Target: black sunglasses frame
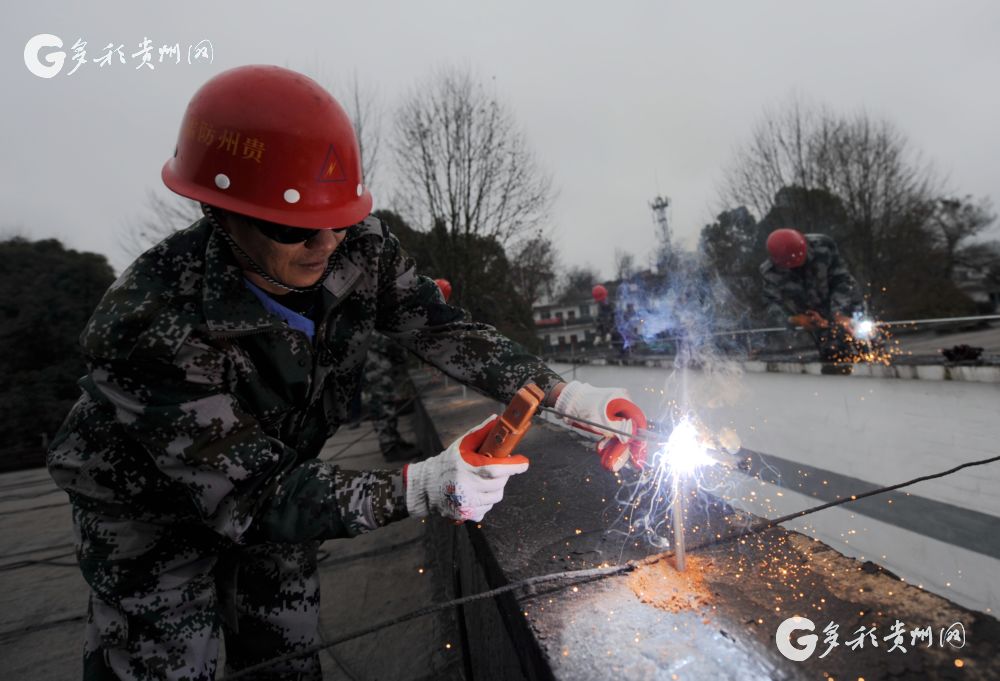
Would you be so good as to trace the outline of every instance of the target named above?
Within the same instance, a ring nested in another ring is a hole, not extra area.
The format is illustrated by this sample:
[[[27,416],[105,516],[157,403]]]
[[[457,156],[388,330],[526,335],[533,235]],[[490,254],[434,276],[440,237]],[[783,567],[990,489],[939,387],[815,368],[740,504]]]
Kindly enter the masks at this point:
[[[302,243],[307,241],[317,235],[320,229],[292,227],[254,218],[251,221],[261,234],[267,238],[275,242],[288,245]],[[343,231],[350,228],[350,226],[342,228],[336,228],[331,231]]]

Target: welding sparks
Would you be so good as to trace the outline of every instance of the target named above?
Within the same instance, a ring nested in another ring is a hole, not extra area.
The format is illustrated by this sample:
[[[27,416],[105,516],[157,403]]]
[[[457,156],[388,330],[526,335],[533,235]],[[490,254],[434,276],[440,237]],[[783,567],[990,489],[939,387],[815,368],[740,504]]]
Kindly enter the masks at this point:
[[[859,340],[866,341],[870,340],[875,330],[875,324],[871,319],[856,317],[852,321],[852,335]]]
[[[677,569],[684,570],[684,527],[688,513],[687,498],[694,490],[700,489],[700,470],[720,461],[711,455],[721,449],[716,439],[698,420],[692,413],[680,418],[664,443],[654,451],[636,481],[622,486],[627,498],[620,495],[616,498],[625,510],[621,519],[628,523],[628,536],[641,535],[654,546],[674,549]]]
[[[707,448],[699,439],[698,431],[690,419],[685,417],[672,431],[667,442],[663,447],[654,457],[654,464],[666,466],[669,471],[677,475],[684,475],[692,473],[702,466],[716,463],[715,459],[707,454]]]
[[[717,463],[716,459],[708,455],[706,446],[699,436],[698,430],[689,418],[685,418],[674,428],[660,453],[660,464],[666,467],[671,477],[671,509],[675,565],[680,572],[685,570],[685,555],[684,524],[687,513],[685,501],[688,491],[687,480],[694,472],[703,466]]]
[[[834,359],[838,364],[877,363],[889,366],[894,357],[902,353],[898,340],[894,340],[888,330],[889,324],[877,322],[870,318],[866,317],[860,312],[855,312],[849,322],[844,326],[849,337],[842,350]]]
[[[618,286],[615,325],[625,347],[662,348],[674,355],[674,371],[659,394],[670,397],[663,406],[669,413],[668,422],[675,424],[668,434],[657,428],[647,437],[649,457],[635,478],[618,479],[622,486],[616,496],[620,515],[618,521],[630,543],[641,538],[656,548],[673,548],[679,568],[682,563],[684,525],[692,520],[688,515],[705,513],[706,503],[696,493],[700,491],[718,491],[719,487],[731,484],[726,476],[701,475],[714,463],[736,466],[735,452],[740,451],[739,439],[731,428],[716,437],[687,405],[710,409],[726,404],[734,396],[729,388],[742,371],[734,362],[717,356],[720,349],[733,349],[728,341],[716,333],[720,320],[727,327],[744,313],[743,308],[718,277],[705,276],[711,270],[696,258],[675,261],[668,276],[652,281],[635,279]],[[696,367],[707,385],[689,391],[689,369]],[[657,437],[667,434],[666,443]]]

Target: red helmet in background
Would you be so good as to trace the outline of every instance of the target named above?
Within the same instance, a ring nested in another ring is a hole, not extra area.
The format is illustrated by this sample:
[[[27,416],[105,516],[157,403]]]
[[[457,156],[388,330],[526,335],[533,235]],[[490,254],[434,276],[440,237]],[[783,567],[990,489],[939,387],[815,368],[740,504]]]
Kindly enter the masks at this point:
[[[452,287],[449,281],[443,278],[439,278],[434,280],[441,292],[445,302],[449,301],[452,291]]]
[[[767,248],[771,261],[777,266],[790,269],[801,267],[806,261],[808,250],[807,241],[804,235],[796,229],[783,228],[775,230],[770,234],[767,240]]]
[[[184,115],[174,156],[166,162],[160,175],[168,188],[182,196],[233,212],[284,225],[314,229],[346,227],[358,223],[370,213],[373,200],[363,183],[359,146],[347,113],[323,87],[304,75],[276,66],[253,65],[230,69],[210,79],[193,96]]]
[[[606,288],[602,285],[598,284],[592,288],[592,295],[594,300],[599,303],[602,303],[606,301],[608,297],[608,292]]]

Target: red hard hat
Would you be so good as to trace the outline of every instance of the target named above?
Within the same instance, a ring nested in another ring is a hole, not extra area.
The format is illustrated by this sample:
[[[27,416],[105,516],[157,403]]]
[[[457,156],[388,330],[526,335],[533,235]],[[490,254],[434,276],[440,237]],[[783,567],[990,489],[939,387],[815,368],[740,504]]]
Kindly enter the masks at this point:
[[[602,285],[598,284],[592,288],[592,294],[593,298],[596,302],[601,303],[605,301],[608,296],[608,292],[606,288]]]
[[[446,303],[449,300],[452,292],[452,287],[449,281],[443,278],[439,278],[434,280],[440,290]]]
[[[794,229],[785,228],[774,230],[767,239],[767,249],[772,262],[777,266],[791,269],[800,267],[805,263],[808,249],[806,239],[802,233]]]
[[[283,225],[316,229],[345,227],[358,223],[370,213],[373,199],[363,183],[359,146],[348,115],[325,89],[308,77],[278,66],[253,65],[231,69],[212,78],[195,93],[184,115],[174,156],[164,164],[161,177],[170,190],[196,201]]]

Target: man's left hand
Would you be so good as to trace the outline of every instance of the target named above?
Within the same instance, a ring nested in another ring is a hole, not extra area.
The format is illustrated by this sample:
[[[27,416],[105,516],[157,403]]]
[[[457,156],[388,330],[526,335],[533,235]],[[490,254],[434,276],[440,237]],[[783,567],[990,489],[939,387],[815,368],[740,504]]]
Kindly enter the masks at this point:
[[[408,464],[403,471],[407,510],[411,517],[423,517],[433,512],[456,521],[470,520],[479,522],[492,507],[502,499],[504,487],[510,476],[522,473],[530,467],[528,459],[517,454],[503,458],[492,458],[478,453],[498,417],[493,415],[457,439],[440,454],[424,461]]]
[[[604,467],[612,471],[618,471],[630,458],[635,466],[640,467],[644,464],[646,456],[646,443],[642,439],[609,433],[591,425],[574,420],[573,417],[585,419],[616,430],[634,434],[647,426],[645,415],[624,390],[619,388],[599,388],[583,382],[572,381],[562,389],[554,406],[556,410],[566,415],[565,420],[574,427],[602,437],[597,449]]]

